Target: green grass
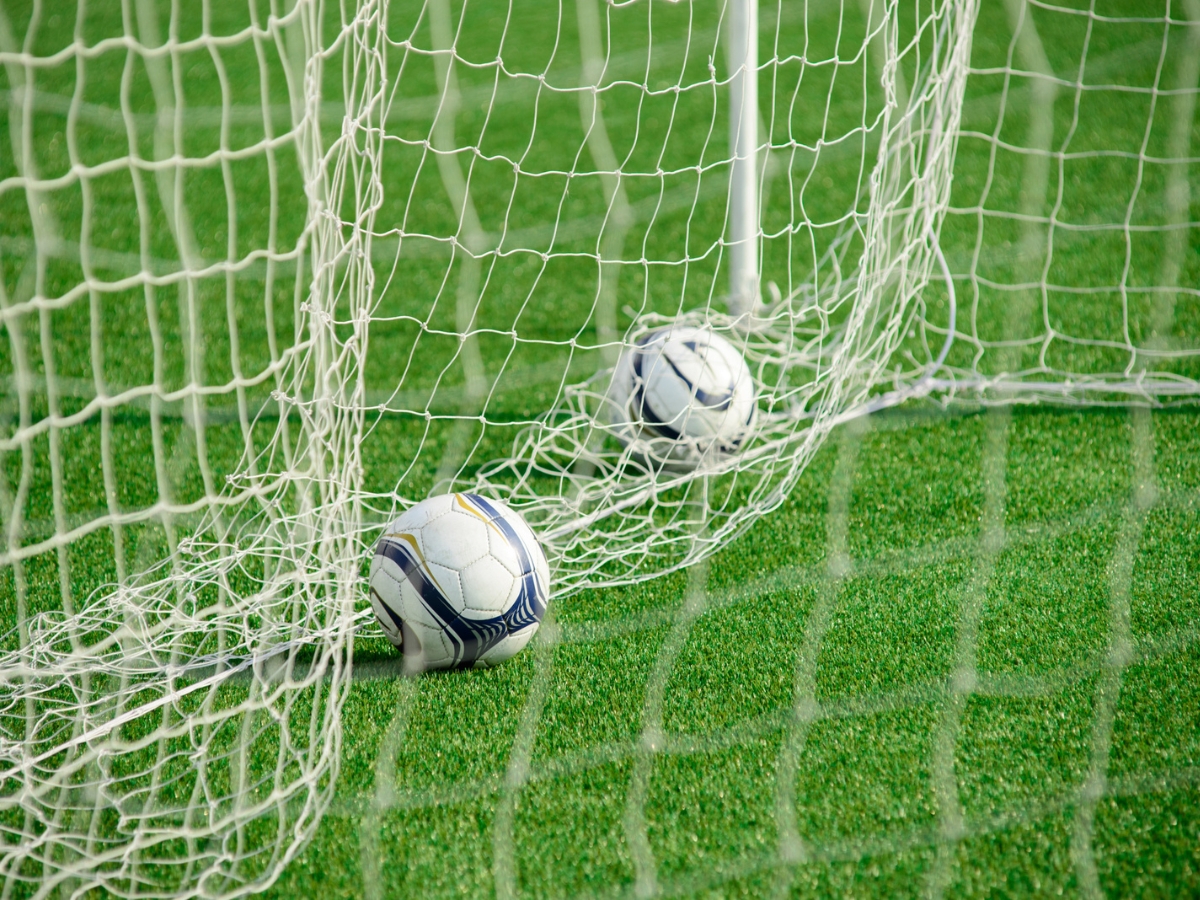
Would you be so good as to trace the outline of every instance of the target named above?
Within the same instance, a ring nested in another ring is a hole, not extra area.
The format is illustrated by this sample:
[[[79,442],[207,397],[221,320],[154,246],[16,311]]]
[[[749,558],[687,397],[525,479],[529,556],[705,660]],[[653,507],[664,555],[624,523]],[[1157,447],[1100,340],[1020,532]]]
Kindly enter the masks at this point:
[[[696,571],[561,599],[535,645],[502,668],[398,679],[392,648],[369,626],[358,635],[335,797],[315,836],[270,892],[271,897],[621,896],[653,893],[710,897],[1085,894],[1096,884],[1109,896],[1186,896],[1200,891],[1200,411],[1155,412],[1148,426],[1127,410],[1016,409],[1010,416],[921,406],[877,416],[863,428],[835,433],[782,506]],[[460,41],[458,144],[485,154],[458,153],[484,230],[516,234],[480,266],[479,348],[492,398],[471,407],[454,330],[463,260],[432,239],[457,229],[428,137],[437,85],[429,55],[392,46],[390,70],[402,73],[384,153],[384,207],[377,248],[381,289],[366,376],[372,403],[392,399],[362,445],[369,490],[422,496],[446,453],[468,471],[503,452],[517,427],[552,404],[562,384],[596,369],[595,253],[605,207],[599,178],[558,173],[591,169],[574,94],[580,64],[573,4],[516,3],[503,45],[505,3],[471,1]],[[682,167],[725,156],[725,94],[707,86],[709,53],[719,53],[715,5],[640,3],[612,12],[613,46],[657,49],[614,56],[603,109],[614,150],[634,174],[623,182],[634,211],[615,295],[620,329],[637,314],[721,304],[725,173],[719,164],[700,177]],[[234,279],[235,357],[224,276],[178,287],[113,291],[11,322],[0,345],[0,436],[21,421],[13,376],[23,353],[36,380],[53,364],[67,414],[95,395],[95,366],[110,386],[152,384],[151,318],[160,322],[162,387],[228,383],[235,367],[259,375],[294,341],[297,269],[282,264],[272,277],[260,266]],[[6,535],[13,494],[25,478],[22,546],[112,510],[145,510],[164,496],[183,506],[204,498],[203,458],[219,490],[244,448],[231,391],[210,399],[203,451],[173,401],[156,440],[147,402],[58,431],[61,475],[52,472],[48,436],[0,456]],[[843,136],[880,108],[867,57],[838,68],[784,61],[762,110],[775,146],[764,208],[765,274],[787,290],[804,280],[859,190],[859,146],[812,148],[823,130]],[[991,213],[1019,211],[1027,156],[1002,146],[990,162],[1004,75],[971,77],[944,245],[980,339],[1041,334],[1043,318],[1005,286],[1038,279],[1045,259],[1020,256],[1021,227],[1000,215],[984,217],[979,263],[972,263],[981,204]],[[0,190],[0,275],[7,303],[63,294],[81,281],[80,242],[97,249],[96,276],[119,278],[138,266],[141,221],[156,271],[170,272],[180,255],[161,188],[146,174],[142,217],[128,170],[41,195],[69,249],[35,261],[29,198],[17,185]],[[274,222],[265,156],[187,172],[181,185],[202,257],[224,259],[232,228],[236,249],[294,245],[306,208],[293,150],[278,147]],[[32,556],[20,568],[27,613],[58,609],[167,554],[166,530],[154,519]],[[1167,167],[1150,161],[1135,196],[1136,164],[1128,158],[1081,156],[1063,161],[1061,222],[1161,226]],[[1088,27],[1090,83],[1153,83],[1162,31],[1040,10],[1033,12],[1051,65],[1073,79]],[[82,87],[73,63],[39,70],[31,140],[42,178],[67,171],[66,97],[114,108],[127,58],[121,49],[89,59]],[[1171,125],[1164,98],[1150,129],[1147,94],[1083,91],[1069,152],[1103,148],[1163,155]],[[861,43],[861,4],[763,4],[763,33],[819,62]],[[1047,281],[1106,290],[1121,281],[1126,249],[1122,232],[1058,229]],[[1049,291],[1046,314],[1064,334],[1119,340],[1123,321],[1119,294]],[[1154,230],[1132,234],[1128,283],[1131,334],[1147,327],[1166,240]],[[195,49],[178,60],[189,107],[219,107],[222,83],[209,52]],[[1012,37],[1001,2],[981,8],[972,64],[1003,67]],[[91,112],[75,125],[83,163],[127,153],[124,129]],[[222,53],[233,107],[256,109],[263,99],[252,47]],[[1125,365],[1120,351],[1053,341],[1048,364],[1087,374]],[[152,76],[139,61],[129,79],[139,152],[154,159]],[[999,139],[1021,147],[1029,134],[1029,78],[1014,75]],[[46,3],[33,46],[45,54],[70,41],[74,11]],[[389,34],[428,51],[431,38],[419,4],[392,4]],[[1200,333],[1200,294],[1177,293],[1172,340],[1191,347]],[[93,2],[80,29],[89,43],[122,32],[120,11]],[[488,416],[476,448],[456,452],[454,425],[425,412]],[[1146,509],[1133,508],[1139,451],[1151,457],[1158,492]],[[221,131],[201,115],[186,130],[189,156],[218,148]],[[1073,125],[1076,96],[1061,88],[1051,111],[1056,148]],[[219,35],[246,26],[245,4],[214,4],[209,28]],[[19,574],[0,568],[0,620],[16,623]],[[1200,279],[1200,228],[1188,228],[1179,284]],[[508,79],[491,94],[498,51],[512,71],[545,72],[547,88]],[[287,104],[282,64],[268,52],[266,101]],[[265,126],[248,115],[230,130],[231,147],[263,139]],[[18,174],[7,117],[0,138],[0,180]],[[1174,27],[1160,82],[1173,85],[1182,30]],[[200,34],[200,7],[181,3],[180,37]],[[27,3],[3,7],[18,40],[31,20]],[[50,407],[43,387],[34,387],[28,414],[35,423]],[[340,57],[327,64],[328,98],[340,97]],[[1099,14],[1146,13],[1141,4],[1099,3]],[[252,408],[267,401],[273,378],[246,390]],[[280,422],[267,415],[253,429],[259,448]],[[949,361],[969,368],[974,346],[961,341]],[[269,739],[259,745],[252,766],[272,770]],[[932,319],[945,315],[937,287],[928,291]],[[987,522],[1004,530],[999,547],[985,541]],[[235,219],[227,218],[226,185],[236,191]],[[1051,166],[1045,214],[1060,182]],[[1194,190],[1189,222],[1200,221],[1200,191]],[[1127,628],[1129,654],[1111,652]]]
[[[686,579],[678,576],[635,589],[579,595],[557,605],[558,639],[496,670],[420,678],[410,685],[383,678],[356,682],[346,708],[347,745],[338,796],[313,843],[277,886],[276,896],[491,895],[496,853],[510,854],[522,897],[632,893],[637,873],[629,839],[629,799],[652,678],[687,595]],[[820,706],[795,765],[796,828],[810,859],[786,869],[797,894],[893,896],[924,891],[936,871],[941,817],[933,764],[951,677],[964,588],[979,564],[983,416],[952,417],[883,416],[861,441],[849,506],[851,573],[835,591],[816,669],[815,700]],[[1130,497],[1130,425],[1126,413],[1018,411],[1007,426],[1005,544],[988,583],[977,635],[977,687],[965,700],[955,740],[954,767],[965,832],[949,845],[949,890],[967,896],[1080,890],[1071,848],[1093,750],[1098,688],[1109,650],[1112,547]],[[691,621],[664,677],[661,748],[650,761],[641,819],[660,887],[667,895],[766,896],[780,878],[776,789],[781,745],[793,708],[797,659],[814,625],[812,611],[826,574],[827,503],[837,447],[823,451],[785,507],[710,561],[707,610]],[[1110,896],[1187,894],[1200,888],[1195,833],[1200,826],[1198,648],[1192,608],[1200,562],[1195,545],[1200,483],[1198,416],[1190,411],[1153,417],[1155,460],[1161,494],[1147,521],[1128,586],[1134,655],[1124,672],[1111,730],[1106,793],[1096,806],[1092,846],[1101,885]],[[546,682],[529,748],[516,740],[541,665]],[[525,752],[530,765],[518,792],[505,787],[514,755]],[[378,756],[400,715],[404,740],[391,759]],[[359,641],[358,663],[388,655],[377,643]],[[497,812],[510,803],[511,829],[497,836]],[[395,773],[381,790],[380,771]]]

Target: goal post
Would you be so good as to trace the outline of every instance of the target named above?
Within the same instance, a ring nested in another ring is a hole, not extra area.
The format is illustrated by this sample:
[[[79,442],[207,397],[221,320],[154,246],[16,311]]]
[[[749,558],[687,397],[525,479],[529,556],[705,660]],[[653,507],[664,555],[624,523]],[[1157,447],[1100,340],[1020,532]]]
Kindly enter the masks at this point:
[[[758,44],[759,36],[757,0],[730,0],[727,6],[729,94],[730,100],[729,135],[731,164],[730,177],[729,299],[728,304],[730,315],[736,317],[755,312],[761,301],[761,288],[759,283],[760,225],[758,203],[760,188],[758,166],[759,145],[758,126],[760,114],[758,98]]]
[[[1196,171],[1200,1],[1175,0],[1122,16],[1040,1],[732,0],[455,0],[190,4],[129,0],[118,4],[0,6],[0,58],[6,126],[0,157],[0,614],[15,625],[0,643],[0,878],[9,897],[105,890],[120,896],[241,896],[269,886],[312,833],[334,791],[355,641],[370,631],[363,565],[382,525],[431,493],[466,489],[510,503],[536,530],[552,567],[554,596],[648,580],[706,558],[784,502],[833,428],[900,402],[1183,403],[1200,394],[1200,228],[1188,176]],[[612,397],[618,362],[654,330],[680,324],[712,331],[737,348],[753,376],[757,402],[746,440],[691,467],[655,465],[622,440]]]

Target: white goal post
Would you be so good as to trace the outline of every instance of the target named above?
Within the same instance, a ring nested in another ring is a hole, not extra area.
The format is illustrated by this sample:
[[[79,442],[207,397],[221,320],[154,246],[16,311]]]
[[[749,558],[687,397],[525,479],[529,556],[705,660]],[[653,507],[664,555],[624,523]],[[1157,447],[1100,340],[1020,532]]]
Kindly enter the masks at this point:
[[[7,143],[0,157],[0,605],[15,625],[0,646],[0,874],[6,895],[239,896],[268,887],[311,835],[333,796],[355,637],[368,624],[363,561],[383,522],[435,491],[471,490],[512,504],[540,535],[557,596],[654,578],[704,559],[784,501],[831,430],[850,419],[925,396],[936,402],[1180,403],[1200,394],[1200,300],[1189,172],[1195,170],[1200,1],[1174,0],[1139,16],[1113,17],[1044,0],[933,0],[562,0],[558,2],[253,0],[224,5],[128,0],[106,7],[0,9]],[[741,448],[690,469],[654,467],[616,439],[607,405],[616,360],[652,329],[679,323],[715,330],[741,350],[754,376],[759,404],[753,432]],[[1099,103],[1111,127],[1083,128]]]
[[[728,61],[730,103],[729,150],[732,161],[730,173],[729,312],[734,316],[752,313],[761,302],[759,279],[759,260],[761,227],[758,206],[760,188],[757,163],[760,146],[758,134],[759,105],[758,100],[758,0],[736,0],[728,5]]]

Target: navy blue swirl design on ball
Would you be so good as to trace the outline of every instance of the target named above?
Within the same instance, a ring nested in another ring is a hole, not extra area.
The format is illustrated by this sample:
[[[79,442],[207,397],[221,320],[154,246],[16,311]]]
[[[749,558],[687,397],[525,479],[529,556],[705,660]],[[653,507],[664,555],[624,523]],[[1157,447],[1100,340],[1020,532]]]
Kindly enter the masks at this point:
[[[457,502],[465,509],[482,517],[505,538],[516,554],[521,570],[521,588],[518,597],[503,615],[511,634],[540,621],[544,615],[546,604],[546,587],[540,583],[531,552],[513,526],[493,504],[484,498],[474,494],[464,493],[455,495]]]
[[[482,620],[466,618],[455,610],[426,566],[411,535],[399,533],[381,538],[376,549],[376,555],[389,559],[399,567],[425,607],[440,624],[452,647],[453,665],[459,667],[471,665],[509,634],[503,615]],[[398,631],[403,630],[403,620],[389,605],[381,604],[395,624]]]
[[[671,440],[679,440],[682,436],[681,432],[663,419],[653,408],[645,396],[646,378],[643,369],[644,365],[645,349],[651,342],[663,335],[669,340],[669,331],[657,330],[645,335],[637,341],[632,361],[636,382],[633,398],[633,406],[642,422],[652,431]],[[736,385],[730,384],[728,388],[718,393],[709,393],[691,381],[664,350],[659,354],[687,389],[698,404],[706,408],[723,411],[728,409],[734,397]],[[680,342],[688,349],[700,357],[698,342],[691,340]],[[702,364],[708,365],[706,358],[701,357]]]
[[[443,592],[429,568],[414,537],[401,532],[384,535],[377,544],[376,555],[389,559],[399,567],[425,607],[442,627],[451,644],[454,668],[471,666],[506,637],[541,621],[546,608],[546,590],[538,577],[532,555],[516,531],[495,506],[484,498],[471,494],[455,494],[455,502],[465,511],[482,519],[506,540],[513,549],[521,567],[520,590],[517,598],[502,615],[484,619],[469,618],[456,611]],[[387,604],[380,603],[400,632],[404,627],[402,617]]]

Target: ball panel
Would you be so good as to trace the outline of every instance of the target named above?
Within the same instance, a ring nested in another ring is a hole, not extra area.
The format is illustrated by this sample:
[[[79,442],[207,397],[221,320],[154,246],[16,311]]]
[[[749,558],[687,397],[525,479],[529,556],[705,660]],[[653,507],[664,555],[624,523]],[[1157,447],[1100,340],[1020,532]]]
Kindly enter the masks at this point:
[[[457,664],[456,649],[448,639],[445,631],[439,628],[431,628],[413,623],[411,627],[421,646],[421,651],[413,656],[414,668],[421,670],[450,668]]]
[[[372,583],[378,578],[386,577],[397,583],[404,582],[406,577],[400,564],[391,555],[380,552],[384,539],[381,539],[376,549],[376,553],[372,561],[369,578]]]
[[[429,561],[450,569],[460,570],[486,555],[488,551],[487,525],[476,518],[459,514],[454,510],[426,524],[421,531],[421,541],[424,552]]]
[[[540,580],[540,586],[544,597],[548,597],[550,580],[548,562],[539,542],[532,530],[522,517],[510,509],[505,507],[510,517],[511,526],[526,548],[534,564],[534,569]]]
[[[402,534],[396,538],[384,536],[377,546],[377,555],[385,557],[379,575],[397,581],[401,602],[397,605],[401,617],[416,622],[424,622],[435,628],[443,628],[457,617],[461,602],[461,591],[458,586],[457,573],[446,570],[441,573],[445,581],[429,566],[416,548],[416,543],[412,536]],[[443,591],[443,583],[451,586],[453,594],[449,596]],[[387,590],[381,590],[382,597],[388,598]]]
[[[473,611],[495,615],[501,614],[511,603],[511,598],[515,593],[515,580],[511,572],[492,555],[488,555],[465,568],[461,573],[463,603],[462,607],[465,612]]]
[[[416,531],[421,529],[424,525],[448,511],[450,505],[444,496],[438,496],[429,498],[416,504],[404,512],[384,532],[405,531]]]
[[[430,561],[427,566],[427,570],[434,583],[434,587],[439,591],[444,602],[455,614],[461,611],[466,602],[458,570]]]
[[[539,624],[534,624],[515,633],[511,633],[480,657],[478,664],[482,666],[495,666],[509,659],[523,649],[529,642],[538,629]]]
[[[654,372],[647,375],[649,381],[660,377],[667,383],[675,383],[681,387],[692,407],[721,411],[729,406],[736,386],[736,378],[727,361],[714,345],[696,340],[682,340],[677,338],[667,342],[662,346]]]
[[[401,617],[408,622],[440,630],[444,627],[444,621],[435,613],[412,585],[406,581],[400,588],[403,600],[403,605],[401,609]]]

